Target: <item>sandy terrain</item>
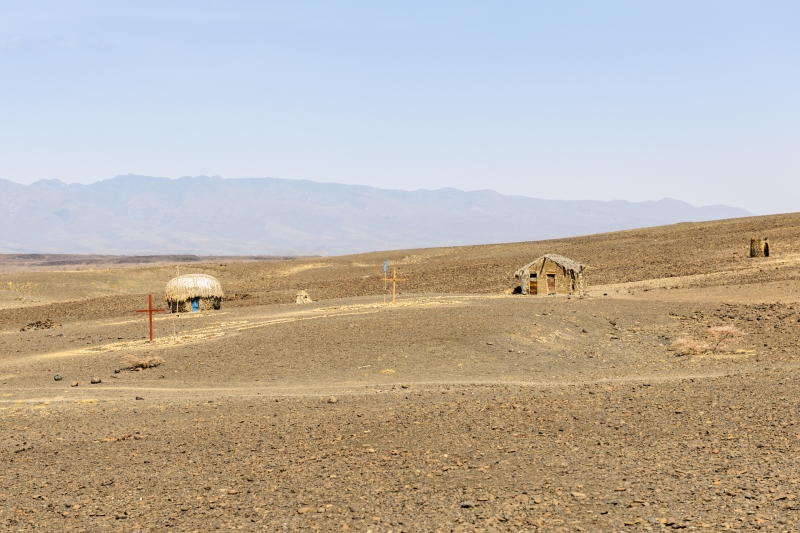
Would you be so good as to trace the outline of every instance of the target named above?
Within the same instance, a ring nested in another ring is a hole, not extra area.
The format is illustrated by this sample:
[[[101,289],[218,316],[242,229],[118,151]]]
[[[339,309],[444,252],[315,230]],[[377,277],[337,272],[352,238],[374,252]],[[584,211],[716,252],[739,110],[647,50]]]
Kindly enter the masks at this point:
[[[667,529],[799,531],[800,467],[797,463],[800,327],[800,214],[648,229],[541,243],[376,253],[358,256],[262,262],[214,262],[191,268],[218,276],[228,294],[221,311],[156,317],[154,344],[146,342],[146,318],[131,311],[143,307],[148,291],[158,299],[175,265],[73,272],[20,271],[0,275],[0,501],[0,525],[8,531],[393,531],[659,531]],[[504,295],[516,267],[550,250],[587,262],[590,291],[586,298],[534,298]],[[388,257],[407,280],[396,305],[384,304],[380,265]],[[753,260],[745,257],[750,233],[770,238],[774,257]],[[125,369],[132,359],[162,358],[160,366],[137,371]],[[300,288],[319,301],[303,306],[289,303]],[[20,331],[25,325],[48,320],[49,327]]]

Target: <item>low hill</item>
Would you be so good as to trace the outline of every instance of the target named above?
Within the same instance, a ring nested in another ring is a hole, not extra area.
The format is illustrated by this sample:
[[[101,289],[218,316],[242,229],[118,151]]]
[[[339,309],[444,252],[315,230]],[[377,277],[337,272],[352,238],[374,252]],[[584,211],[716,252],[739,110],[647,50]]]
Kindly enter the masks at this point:
[[[196,258],[201,261],[174,261],[170,266],[161,261],[138,268],[123,268],[122,257],[87,269],[77,256],[69,256],[69,261],[60,261],[58,256],[47,257],[52,271],[44,272],[38,262],[27,272],[8,272],[0,277],[0,323],[18,324],[44,317],[124,316],[141,304],[145,294],[163,295],[165,283],[177,273],[202,272],[219,278],[227,295],[226,308],[292,302],[298,290],[308,290],[314,300],[383,294],[382,265],[386,259],[407,281],[398,286],[402,294],[482,293],[496,295],[514,284],[513,271],[544,253],[558,253],[587,264],[586,281],[591,292],[600,285],[648,282],[652,286],[686,289],[703,286],[724,286],[731,283],[748,284],[797,279],[800,265],[800,214],[786,214],[665,226],[554,240],[473,246],[416,249],[337,256],[255,261],[251,258]],[[750,236],[770,237],[772,257],[754,260],[748,257]],[[14,256],[0,259],[15,265]],[[74,265],[83,264],[79,272]]]

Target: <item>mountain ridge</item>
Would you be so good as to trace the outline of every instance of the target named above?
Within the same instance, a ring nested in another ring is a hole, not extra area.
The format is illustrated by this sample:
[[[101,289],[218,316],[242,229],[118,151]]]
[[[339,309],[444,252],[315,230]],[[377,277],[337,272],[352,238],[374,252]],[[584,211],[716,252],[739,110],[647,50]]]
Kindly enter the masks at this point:
[[[670,198],[646,202],[574,200],[545,200],[521,196],[504,195],[490,189],[463,191],[456,188],[404,190],[275,178],[228,178],[202,176],[173,179],[129,174],[89,184],[68,184],[55,179],[41,180],[25,186],[0,178],[0,253],[99,253],[122,254],[180,253],[249,255],[260,254],[309,254],[334,255],[378,250],[531,241],[676,223],[751,216],[745,209],[720,205],[698,207]]]

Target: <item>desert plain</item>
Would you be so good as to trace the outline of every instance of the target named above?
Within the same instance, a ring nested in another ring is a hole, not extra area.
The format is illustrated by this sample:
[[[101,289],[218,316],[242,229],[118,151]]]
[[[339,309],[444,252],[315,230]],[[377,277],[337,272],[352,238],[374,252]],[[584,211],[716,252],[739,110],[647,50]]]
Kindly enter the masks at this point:
[[[33,255],[0,257],[0,529],[9,531],[360,531],[364,532],[615,531],[800,531],[800,484],[798,408],[800,385],[800,214],[668,226],[541,242],[384,252],[342,257],[152,259],[137,267],[108,257],[90,261]],[[582,297],[529,297],[511,294],[514,270],[545,253],[558,253],[586,264],[587,293]],[[147,294],[162,308],[164,285],[177,273],[204,272],[219,278],[227,295],[219,311],[154,315],[155,341],[147,342]],[[382,268],[385,258],[403,279],[396,305],[386,300]],[[770,237],[771,257],[748,258],[750,237]],[[297,291],[306,289],[315,303],[294,304]]]

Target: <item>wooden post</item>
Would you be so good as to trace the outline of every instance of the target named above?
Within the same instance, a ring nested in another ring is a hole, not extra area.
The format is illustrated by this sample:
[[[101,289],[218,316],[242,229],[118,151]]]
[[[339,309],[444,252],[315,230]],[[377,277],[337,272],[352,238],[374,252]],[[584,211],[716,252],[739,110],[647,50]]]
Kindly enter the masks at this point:
[[[153,309],[152,302],[152,294],[148,294],[148,309],[140,310],[136,310],[136,312],[145,312],[149,313],[149,339],[151,343],[153,340],[153,313],[164,312],[164,309]]]
[[[396,282],[402,282],[406,281],[405,279],[397,278],[396,271],[396,268],[393,269],[393,278],[388,278],[384,277],[385,281],[392,281],[392,304],[396,303]]]

